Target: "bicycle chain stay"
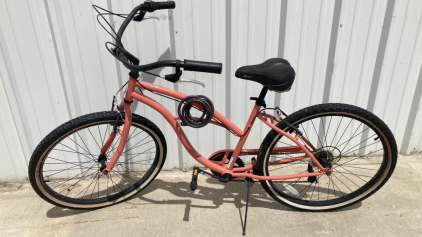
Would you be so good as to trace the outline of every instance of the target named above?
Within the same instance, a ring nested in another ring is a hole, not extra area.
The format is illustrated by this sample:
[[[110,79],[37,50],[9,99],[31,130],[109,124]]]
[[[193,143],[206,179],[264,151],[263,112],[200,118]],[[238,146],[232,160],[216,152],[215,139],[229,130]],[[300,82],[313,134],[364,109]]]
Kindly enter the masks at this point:
[[[312,183],[309,181],[292,181],[276,180],[272,180],[273,183]],[[245,179],[241,179],[237,177],[230,180],[233,182],[245,182]],[[288,154],[286,155],[293,154],[300,154],[304,152],[285,152],[280,154]],[[260,182],[260,180],[252,180],[251,182],[255,183],[256,182]],[[240,156],[239,157],[240,159]]]
[[[276,180],[272,180],[273,183],[312,183],[309,181],[286,181]],[[245,179],[241,179],[236,178],[232,179],[232,182],[245,182]],[[260,182],[260,180],[252,180],[253,183],[258,182]]]

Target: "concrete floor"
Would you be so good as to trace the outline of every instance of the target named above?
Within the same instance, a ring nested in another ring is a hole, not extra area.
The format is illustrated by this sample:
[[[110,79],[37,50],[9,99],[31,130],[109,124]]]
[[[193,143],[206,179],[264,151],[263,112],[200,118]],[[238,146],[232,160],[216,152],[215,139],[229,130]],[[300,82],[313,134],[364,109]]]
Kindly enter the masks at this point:
[[[235,183],[221,184],[203,176],[199,177],[199,188],[194,192],[188,191],[191,173],[178,171],[165,172],[163,171],[150,186],[134,198],[124,203],[94,211],[78,211],[59,208],[47,203],[37,196],[28,183],[16,183],[0,184],[0,236],[161,236],[242,236],[242,221],[245,209],[246,192],[245,183]],[[251,190],[251,197],[248,220],[247,236],[404,236],[422,236],[422,154],[410,156],[401,156],[393,176],[382,189],[368,199],[351,207],[334,212],[320,213],[299,212],[284,206],[272,200],[258,183]]]

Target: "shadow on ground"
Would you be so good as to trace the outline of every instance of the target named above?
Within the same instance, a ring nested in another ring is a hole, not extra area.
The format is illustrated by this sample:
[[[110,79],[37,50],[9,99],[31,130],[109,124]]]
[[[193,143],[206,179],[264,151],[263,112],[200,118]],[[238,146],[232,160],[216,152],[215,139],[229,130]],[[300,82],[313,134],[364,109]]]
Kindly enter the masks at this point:
[[[207,183],[211,184],[215,187],[204,187],[199,184],[197,191],[191,191],[189,187],[189,182],[169,182],[159,179],[155,179],[148,187],[138,194],[125,202],[135,205],[141,205],[149,204],[181,205],[185,205],[185,213],[182,221],[189,221],[190,211],[193,208],[202,208],[217,209],[223,204],[232,203],[239,211],[239,216],[243,215],[240,209],[244,207],[246,202],[246,196],[247,190],[244,182],[231,182],[227,184],[222,184],[211,179],[207,179]],[[299,210],[293,209],[282,204],[276,201],[266,193],[259,183],[255,183],[251,189],[250,203],[249,201],[250,208],[265,208],[284,211],[292,211],[299,212]],[[50,218],[57,218],[75,215],[91,211],[92,210],[74,210],[58,207],[53,207],[45,214]],[[174,199],[158,200],[151,199],[148,194],[161,189],[167,191],[177,198]],[[345,211],[359,208],[363,204],[360,202],[354,205],[335,211]],[[201,200],[210,201],[208,205],[201,205],[193,204],[195,200]],[[214,186],[217,185],[222,185],[222,188]],[[142,204],[138,201],[143,200]]]

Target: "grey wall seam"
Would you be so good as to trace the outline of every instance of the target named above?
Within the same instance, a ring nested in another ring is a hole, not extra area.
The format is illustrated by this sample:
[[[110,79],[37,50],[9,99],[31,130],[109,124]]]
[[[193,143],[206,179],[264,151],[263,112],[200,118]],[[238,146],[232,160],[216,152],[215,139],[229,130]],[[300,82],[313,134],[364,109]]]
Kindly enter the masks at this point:
[[[384,17],[382,30],[381,32],[379,45],[376,58],[371,86],[368,98],[367,110],[373,112],[374,107],[381,73],[382,67],[383,62],[387,44],[392,18],[395,2],[395,0],[388,0],[387,4]],[[367,141],[369,134],[368,130],[362,133],[361,140],[359,150],[367,146]],[[359,155],[362,155],[365,150],[361,150]]]
[[[72,101],[74,109],[74,113],[69,116],[72,118],[82,115],[81,104],[80,99],[78,93],[78,89],[75,80],[72,80],[72,78],[75,78],[75,72],[71,56],[71,51],[69,43],[67,39],[67,34],[65,26],[64,19],[61,13],[62,12],[58,2],[54,1],[52,6],[56,15],[56,19],[58,28],[58,32],[57,32],[60,36],[61,45],[63,52],[64,65],[66,65],[67,72],[69,79],[70,77],[69,83],[73,101]],[[72,107],[71,110],[72,112]]]
[[[119,87],[120,89],[123,85],[122,80],[122,76],[120,68],[119,61],[117,60],[115,60],[116,69],[117,73]],[[107,0],[107,4],[108,10],[112,12],[113,11],[112,8],[111,0]],[[109,15],[110,25],[112,25],[113,26],[115,22],[114,21],[113,14]],[[124,94],[120,93],[121,101],[123,101],[123,95]]]
[[[280,18],[279,35],[278,46],[278,50],[277,57],[282,58],[284,57],[285,37],[286,31],[287,11],[288,4],[288,0],[283,0],[281,1]],[[279,106],[281,98],[281,94],[279,93],[275,93],[274,102],[274,107]],[[278,112],[274,111],[274,115],[278,114],[276,113]]]
[[[170,45],[170,51],[171,57],[174,61],[176,58],[176,42],[174,32],[175,34],[174,25],[174,17],[173,10],[169,8],[168,12],[169,16],[169,25]],[[182,150],[183,148],[180,140],[178,138],[177,140],[177,144],[179,165],[179,169],[183,170],[183,154]],[[178,113],[177,109],[178,104],[179,103],[175,102],[175,111],[176,115]],[[174,90],[178,91],[178,84],[174,83]],[[175,72],[175,69],[172,70]]]
[[[376,95],[378,88],[383,62],[390,30],[395,2],[395,0],[388,0],[386,8],[385,16],[384,17],[382,30],[381,32],[379,45],[376,58],[371,86],[368,101],[367,110],[373,112],[374,107],[375,103]]]
[[[63,72],[59,55],[59,51],[58,51],[56,39],[54,29],[52,25],[51,16],[49,9],[47,0],[44,0],[44,5],[47,15],[48,22],[49,26],[50,33],[52,37],[52,40],[54,48],[56,59],[58,66],[60,77],[61,82],[62,84],[62,88],[65,98],[67,110],[70,117],[71,117],[71,113],[69,101],[63,74]]]
[[[226,86],[225,91],[226,101],[225,116],[229,119],[231,118],[230,114],[231,110],[231,48],[231,35],[232,23],[231,14],[232,4],[230,0],[227,0],[226,3],[226,37],[226,58],[225,62],[226,66],[225,65],[226,79]],[[226,148],[230,149],[230,137],[231,133],[227,132],[226,133]]]
[[[339,1],[335,1],[335,3],[333,15],[332,26],[330,38],[329,49],[327,62],[326,73],[324,88],[323,94],[323,98],[322,103],[328,103],[329,99],[332,79],[334,67],[334,60],[336,48],[338,34],[340,17],[341,15],[342,0],[337,0]]]
[[[12,92],[15,98],[20,117],[20,121],[22,121],[22,126],[23,128],[22,133],[25,134],[27,142],[30,151],[35,149],[35,145],[31,139],[29,139],[31,132],[27,126],[29,126],[28,119],[29,119],[24,108],[20,90],[18,89],[19,87],[17,84],[17,79],[12,70],[12,73],[15,78],[11,82]],[[6,65],[10,65],[10,68],[12,68],[12,62],[7,48],[4,48],[5,58]],[[19,58],[19,63],[23,63],[22,54],[18,46],[15,53]],[[16,41],[16,35],[14,27],[12,26],[11,34]],[[9,20],[12,25],[12,20],[10,16],[9,10],[6,6],[8,13]],[[21,70],[25,78],[28,78],[24,70]],[[39,125],[37,124],[38,131],[40,131]],[[7,42],[5,38],[3,38],[3,42]],[[28,164],[28,159],[26,156],[25,158]],[[35,108],[31,108],[35,112]],[[32,91],[29,91],[30,96]],[[23,67],[22,64],[19,65]],[[0,33],[3,35],[3,32]],[[6,4],[7,6],[7,1]]]
[[[38,38],[37,33],[34,32],[35,40],[35,42],[37,46],[38,54],[39,54],[41,59],[40,61],[42,70],[45,76],[47,77],[47,74],[45,62],[43,62],[40,50],[40,42],[39,44],[40,39]],[[29,10],[29,16],[31,20],[31,23],[33,29],[35,30],[36,28],[34,24],[34,20],[32,20],[34,18],[32,12],[31,14],[31,10],[28,0],[26,3]],[[54,104],[51,93],[48,93],[49,101],[50,99],[49,103],[53,111],[55,110],[54,105]],[[52,86],[50,81],[47,79],[46,79],[48,90],[50,91],[52,90]],[[56,115],[55,113],[51,116],[53,117],[56,124],[58,123],[58,120]],[[45,106],[47,106],[47,103],[45,103]]]
[[[3,49],[5,41],[5,38],[1,37],[3,36],[3,31],[0,23],[0,43],[1,55],[3,58],[4,64],[6,68],[8,76],[9,77],[4,77],[2,75],[2,79],[3,86],[6,90],[7,88],[4,83],[3,80],[6,80],[6,78],[9,80],[17,78],[14,74],[13,69],[11,71],[6,60],[11,61],[9,56],[8,55],[7,49],[6,47]],[[15,122],[15,127],[18,132],[19,141],[20,141],[21,148],[24,154],[30,156],[31,153],[31,149],[29,141],[28,136],[24,136],[24,139],[20,134],[26,134],[25,128],[22,125],[20,129],[19,130],[17,123],[17,122]],[[19,123],[23,124],[22,116],[19,107],[16,96],[13,90],[13,85],[11,82],[10,84],[12,88],[11,95],[7,95],[8,93],[6,92],[6,96],[9,100],[9,96],[13,98],[14,102],[11,102],[17,105],[15,107],[19,109],[15,110],[11,108],[13,107],[10,108],[12,112],[12,114],[14,121],[20,121],[19,122]],[[28,157],[25,156],[25,160],[26,160],[28,165]],[[9,101],[9,106],[10,106],[10,102]],[[24,146],[26,146],[26,150],[25,148]],[[5,58],[7,57],[8,59]],[[13,114],[16,113],[18,114]],[[22,130],[24,131],[19,131]]]
[[[109,96],[107,92],[107,88],[105,83],[103,83],[103,87],[105,92],[105,94],[103,95],[106,102],[104,103],[108,106],[105,107],[108,108],[109,104]],[[105,79],[103,64],[101,59],[99,59],[99,65],[101,73],[101,78]],[[99,24],[98,23],[96,20],[96,14],[95,16],[96,11],[92,11],[92,17],[93,25]],[[96,42],[100,42],[99,41],[98,35],[99,36],[98,28],[94,26],[95,36]],[[101,54],[101,50],[100,46],[102,46],[101,44],[97,43],[97,49],[100,56]]]
[[[408,155],[408,152],[410,144],[412,133],[416,119],[417,114],[422,95],[422,65],[421,67],[417,83],[412,102],[411,107],[409,114],[405,131],[400,152],[401,154],[405,154]]]

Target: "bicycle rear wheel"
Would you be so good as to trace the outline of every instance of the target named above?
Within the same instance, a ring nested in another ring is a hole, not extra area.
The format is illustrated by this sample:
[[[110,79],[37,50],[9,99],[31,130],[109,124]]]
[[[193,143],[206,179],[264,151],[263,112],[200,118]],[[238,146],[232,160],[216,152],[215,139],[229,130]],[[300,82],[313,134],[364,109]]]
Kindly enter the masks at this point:
[[[118,161],[111,172],[104,176],[100,170],[101,165],[99,161],[100,150],[112,131],[117,116],[117,112],[98,112],[76,118],[58,127],[44,138],[34,151],[29,164],[29,178],[32,186],[39,196],[52,204],[63,207],[75,209],[83,209],[98,208],[118,203],[129,198],[143,189],[154,179],[163,166],[166,156],[166,142],[164,136],[157,126],[145,118],[135,114],[132,117],[132,123],[127,143]],[[106,155],[107,165],[115,152],[120,141],[120,136],[118,132]],[[123,130],[124,122],[120,121],[118,125],[119,129]]]
[[[325,167],[330,166],[333,170],[333,174],[314,177],[280,181],[261,181],[263,188],[276,200],[284,204],[297,209],[312,211],[324,211],[337,209],[352,205],[370,196],[383,186],[391,175],[395,167],[397,159],[397,146],[393,135],[384,122],[368,111],[354,106],[343,104],[322,104],[302,109],[284,119],[291,124],[297,126],[308,140],[315,146],[316,150],[311,150],[313,154],[321,164],[325,163]],[[297,146],[290,140],[273,130],[265,138],[259,150],[257,164],[259,172],[265,176],[309,173],[321,171],[310,158],[282,164],[275,162],[280,160],[303,156],[306,153],[281,153],[275,154],[271,151],[276,147]],[[276,126],[288,132],[294,131],[282,122]]]

